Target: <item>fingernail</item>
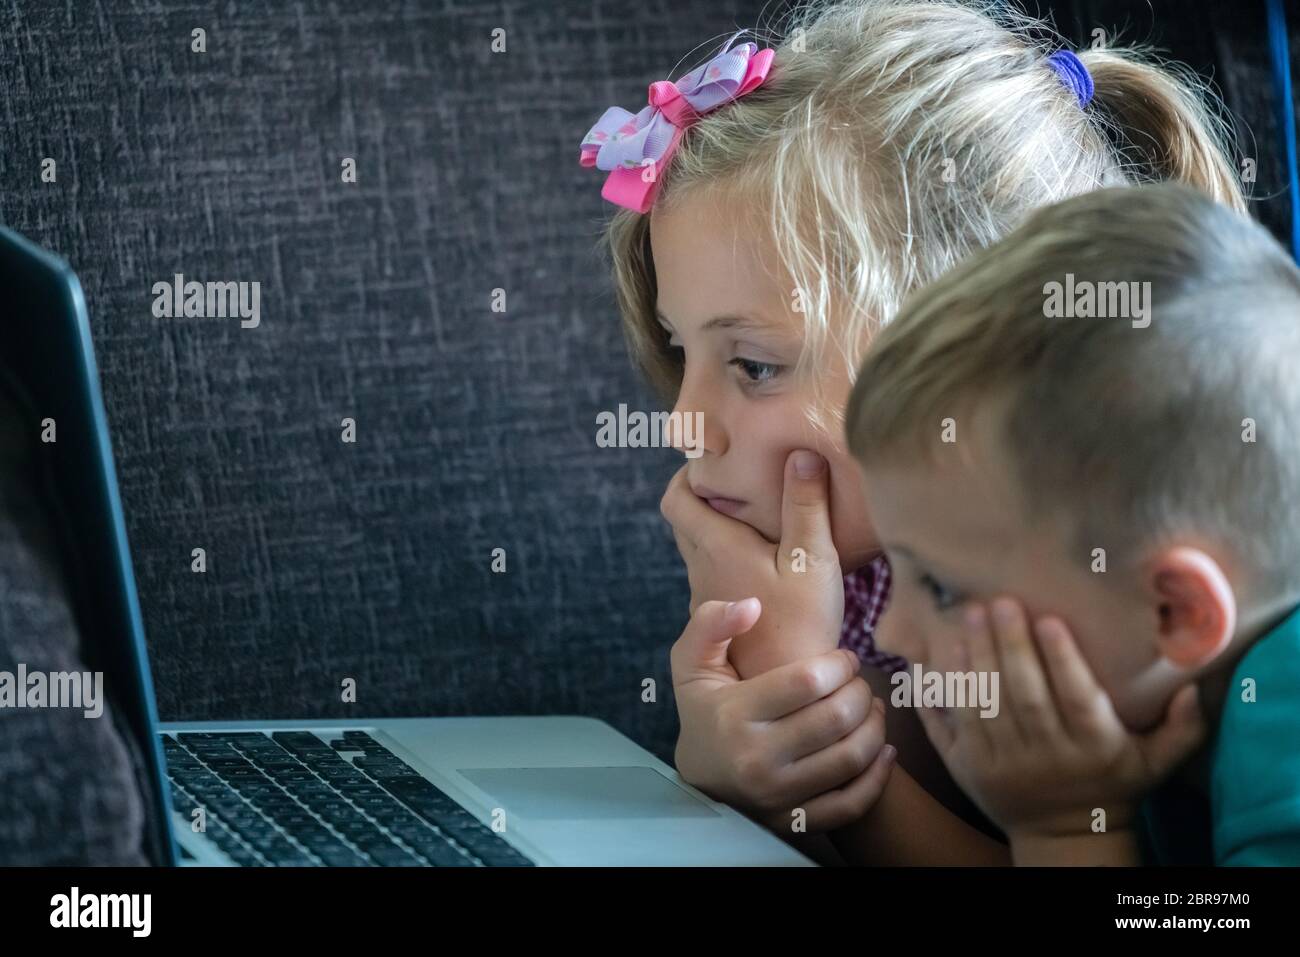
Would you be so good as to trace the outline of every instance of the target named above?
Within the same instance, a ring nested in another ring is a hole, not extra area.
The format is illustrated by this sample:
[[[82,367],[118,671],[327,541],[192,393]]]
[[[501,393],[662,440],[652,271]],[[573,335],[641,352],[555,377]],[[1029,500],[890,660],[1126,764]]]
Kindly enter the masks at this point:
[[[896,748],[892,745],[886,744],[883,749],[883,760],[887,762],[891,762],[895,760],[897,753]]]
[[[1052,619],[1048,618],[1044,618],[1039,620],[1035,628],[1035,634],[1039,642],[1043,644],[1059,643],[1061,639],[1061,635],[1059,630],[1051,624]]]
[[[795,455],[794,469],[797,476],[804,479],[816,477],[821,473],[825,463],[824,459],[816,453],[809,451],[798,451]]]
[[[1017,615],[1017,609],[1014,602],[1004,599],[999,599],[993,603],[992,609],[995,620],[1002,626],[1009,626],[1015,623]]]
[[[964,616],[965,623],[968,628],[974,630],[981,630],[985,625],[985,611],[982,605],[974,605],[966,609]]]
[[[741,606],[754,600],[753,597],[739,600],[728,602],[724,609],[724,616],[730,616],[739,611]]]

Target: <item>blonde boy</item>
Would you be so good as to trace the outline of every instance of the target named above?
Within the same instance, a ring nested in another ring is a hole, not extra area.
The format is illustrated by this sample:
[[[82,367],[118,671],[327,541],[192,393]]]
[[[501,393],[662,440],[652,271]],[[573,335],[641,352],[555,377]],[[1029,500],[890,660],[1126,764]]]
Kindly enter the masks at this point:
[[[864,470],[869,511],[892,564],[895,590],[876,639],[881,648],[928,667],[984,661],[987,667],[1021,668],[1024,660],[995,653],[1010,645],[979,640],[981,621],[970,605],[1008,594],[1022,601],[1031,619],[1052,613],[1069,629],[1114,718],[1135,736],[1158,725],[1194,685],[1211,735],[1166,788],[1182,788],[1176,805],[1146,800],[1157,781],[1103,762],[1090,780],[1065,781],[1072,762],[1059,754],[1019,781],[989,773],[988,765],[1015,768],[1014,756],[964,764],[951,730],[1007,741],[966,714],[927,723],[954,776],[1007,832],[1016,860],[1125,860],[1141,849],[1146,861],[1184,861],[1212,854],[1215,863],[1300,864],[1300,492],[1300,271],[1262,227],[1182,186],[1164,185],[1101,190],[1038,211],[1000,244],[972,257],[909,300],[862,365],[846,413],[848,444]],[[1049,698],[1036,696],[1033,676],[1011,674],[1013,694],[995,720],[1041,729]],[[1170,808],[1193,809],[1202,800],[1211,820],[1175,831]],[[1015,635],[1014,613],[1001,601],[993,611],[1000,634]],[[1120,287],[1135,293],[1127,309],[1097,309],[1101,297],[1116,304]],[[1053,673],[1056,713],[1072,707]],[[1069,310],[1060,302],[1067,286],[1075,294]]]

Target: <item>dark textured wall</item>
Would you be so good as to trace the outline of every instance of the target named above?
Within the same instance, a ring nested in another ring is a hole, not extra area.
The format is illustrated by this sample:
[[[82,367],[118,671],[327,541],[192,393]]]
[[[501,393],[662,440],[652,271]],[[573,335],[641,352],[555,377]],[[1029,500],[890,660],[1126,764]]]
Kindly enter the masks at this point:
[[[654,407],[629,370],[613,303],[592,246],[609,206],[599,198],[600,178],[577,165],[578,140],[609,103],[629,101],[702,39],[727,31],[732,15],[695,6],[691,17],[629,15],[623,3],[193,5],[171,12],[155,4],[9,5],[0,11],[3,221],[71,261],[87,293],[162,714],[174,718],[573,712],[600,716],[668,755],[676,723],[665,653],[685,616],[684,578],[656,504],[675,463],[668,451],[597,449],[594,417],[600,409]],[[261,281],[261,322],[153,318],[151,285],[180,271],[189,279]],[[57,159],[58,183],[39,182],[39,158]],[[640,703],[642,678],[659,679],[659,703]],[[191,27],[207,28],[208,53],[190,52]],[[339,702],[342,678],[357,679],[357,705]],[[341,183],[341,158],[356,157],[358,183]],[[190,572],[192,548],[207,549],[208,573]],[[339,441],[343,416],[356,419],[356,445]],[[490,32],[506,29],[507,53],[490,53]],[[507,573],[490,572],[491,551],[506,549]],[[493,289],[505,289],[507,312],[491,311]]]
[[[1238,146],[1238,160],[1249,158],[1255,161],[1257,179],[1251,190],[1250,212],[1288,245],[1290,233],[1289,197],[1284,173],[1267,46],[1267,28],[1264,0],[1021,0],[1020,7],[1052,18],[1059,30],[1082,46],[1091,42],[1094,29],[1101,28],[1124,44],[1147,46],[1155,53],[1190,68],[1203,80],[1207,81],[1228,106],[1227,120]],[[1300,102],[1300,82],[1296,80],[1300,59],[1300,0],[1282,0],[1289,29],[1293,95]]]
[[[87,294],[162,713],[166,719],[492,713],[580,713],[601,717],[668,758],[676,732],[666,652],[686,617],[685,579],[656,506],[674,459],[665,451],[596,449],[594,418],[599,409],[654,407],[629,370],[607,279],[592,248],[611,207],[598,196],[603,175],[578,167],[578,140],[609,104],[639,109],[648,83],[697,60],[736,26],[758,23],[763,3],[443,2],[308,4],[11,3],[0,6],[0,219],[71,261]],[[1073,34],[1128,21],[1133,39],[1155,39],[1214,76],[1260,140],[1261,194],[1279,190],[1262,50],[1263,19],[1238,5],[1058,3],[1058,24]],[[261,327],[243,330],[237,320],[154,319],[151,286],[180,272],[190,279],[261,281]],[[642,678],[659,679],[658,704],[640,702]],[[340,703],[339,681],[357,679],[358,704]],[[58,183],[40,182],[40,158],[57,159]],[[207,29],[208,53],[190,52],[190,29]],[[340,182],[342,158],[357,158],[358,183]],[[508,573],[490,573],[490,552],[506,548]],[[357,444],[340,442],[342,417],[356,419]],[[490,53],[490,32],[506,29],[508,53]],[[207,549],[207,574],[190,572],[193,548]],[[1260,215],[1281,230],[1282,204],[1275,199]],[[505,314],[490,310],[494,288],[507,293]]]

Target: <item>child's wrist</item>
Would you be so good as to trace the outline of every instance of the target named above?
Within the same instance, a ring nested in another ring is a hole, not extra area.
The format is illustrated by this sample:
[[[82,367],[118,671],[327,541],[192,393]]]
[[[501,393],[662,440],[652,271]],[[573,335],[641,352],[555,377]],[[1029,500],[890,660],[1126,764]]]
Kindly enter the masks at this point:
[[[1131,829],[1135,824],[1138,813],[1138,803],[1130,800],[1109,799],[1099,805],[1088,805],[1075,808],[1059,808],[1045,813],[1040,810],[1039,816],[1017,820],[1003,820],[1000,825],[1009,838],[1014,835],[1026,840],[1042,841],[1060,838],[1071,838],[1108,831],[1122,831]],[[1098,823],[1102,829],[1098,832]]]
[[[1029,832],[1009,835],[1013,863],[1017,866],[1136,866],[1142,863],[1135,829],[1127,826],[1096,832],[1088,830],[1071,833],[1046,834]]]

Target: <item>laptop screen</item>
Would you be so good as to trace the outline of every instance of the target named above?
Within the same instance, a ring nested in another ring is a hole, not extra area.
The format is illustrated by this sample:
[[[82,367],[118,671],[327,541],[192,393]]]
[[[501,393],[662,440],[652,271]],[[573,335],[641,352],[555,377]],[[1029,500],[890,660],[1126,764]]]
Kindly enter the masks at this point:
[[[81,659],[87,671],[103,673],[103,692],[135,763],[146,814],[143,853],[153,864],[176,864],[154,699],[140,613],[85,304],[79,282],[67,264],[5,228],[0,228],[0,289],[4,290],[4,305],[0,312],[0,388],[35,430],[45,419],[53,419],[55,441],[42,443],[36,466],[43,499],[48,505],[81,643]]]

